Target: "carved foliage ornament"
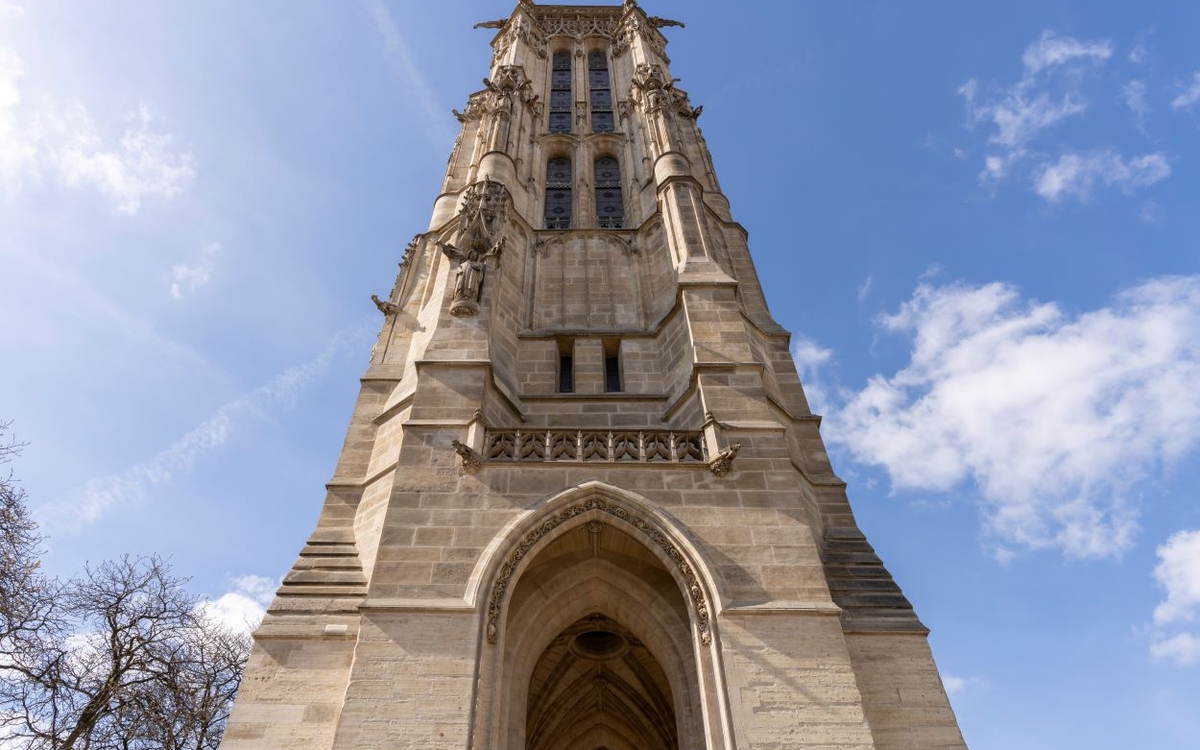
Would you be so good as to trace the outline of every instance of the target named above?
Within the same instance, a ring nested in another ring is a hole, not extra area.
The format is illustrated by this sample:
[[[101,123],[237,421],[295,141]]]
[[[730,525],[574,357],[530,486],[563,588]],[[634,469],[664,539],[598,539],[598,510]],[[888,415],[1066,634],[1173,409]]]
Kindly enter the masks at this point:
[[[482,79],[486,89],[470,95],[465,111],[451,110],[455,117],[462,123],[479,119],[485,114],[503,114],[512,112],[514,101],[536,108],[538,107],[538,96],[532,92],[532,85],[526,76],[523,67],[518,65],[502,65],[497,68],[494,77]]]
[[[656,64],[639,63],[634,70],[632,93],[640,93],[640,103],[649,114],[659,112],[667,107],[685,117],[693,119],[698,118],[704,107],[691,108],[687,92],[674,86],[679,79],[668,79],[662,67]]]
[[[501,567],[499,575],[493,586],[488,605],[486,632],[487,643],[496,644],[500,618],[509,583],[520,562],[540,540],[565,522],[589,511],[598,511],[630,525],[662,550],[673,562],[683,579],[694,611],[701,643],[706,646],[712,645],[712,636],[709,609],[704,591],[694,570],[678,547],[652,524],[640,516],[611,501],[596,497],[570,505],[555,513],[525,535]]]

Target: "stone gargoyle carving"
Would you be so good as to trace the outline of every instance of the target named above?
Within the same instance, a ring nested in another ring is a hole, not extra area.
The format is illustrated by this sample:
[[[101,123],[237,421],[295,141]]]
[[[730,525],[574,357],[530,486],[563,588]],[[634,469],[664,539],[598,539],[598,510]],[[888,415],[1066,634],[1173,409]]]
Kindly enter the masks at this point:
[[[709,467],[713,474],[719,477],[724,477],[731,471],[733,461],[736,457],[741,447],[740,443],[735,443],[723,449],[709,463]]]

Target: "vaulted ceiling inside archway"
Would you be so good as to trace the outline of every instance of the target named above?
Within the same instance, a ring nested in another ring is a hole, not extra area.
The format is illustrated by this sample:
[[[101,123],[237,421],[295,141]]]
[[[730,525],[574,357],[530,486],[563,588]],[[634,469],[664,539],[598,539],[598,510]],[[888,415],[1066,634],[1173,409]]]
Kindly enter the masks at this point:
[[[678,746],[675,717],[669,683],[661,666],[644,644],[616,621],[597,613],[571,625],[550,644],[537,663],[530,683],[526,736],[528,750],[567,750],[571,748],[592,748],[602,744],[673,750]]]

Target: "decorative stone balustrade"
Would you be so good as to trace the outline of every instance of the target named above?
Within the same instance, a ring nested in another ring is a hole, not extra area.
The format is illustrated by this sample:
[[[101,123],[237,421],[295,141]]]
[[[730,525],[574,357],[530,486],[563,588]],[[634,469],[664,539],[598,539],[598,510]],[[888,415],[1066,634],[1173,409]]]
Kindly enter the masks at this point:
[[[581,430],[489,430],[485,432],[483,455],[485,461],[558,462],[673,463],[691,463],[705,466],[708,462],[703,433],[699,431],[609,431]]]

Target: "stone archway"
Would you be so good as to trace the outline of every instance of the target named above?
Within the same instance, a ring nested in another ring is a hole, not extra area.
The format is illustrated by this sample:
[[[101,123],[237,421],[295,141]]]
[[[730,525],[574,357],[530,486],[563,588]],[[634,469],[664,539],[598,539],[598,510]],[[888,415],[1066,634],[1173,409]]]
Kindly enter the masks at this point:
[[[606,750],[715,748],[726,746],[728,723],[718,650],[714,641],[711,583],[684,537],[648,505],[605,485],[594,483],[555,497],[506,533],[505,540],[493,547],[492,573],[480,579],[486,614],[473,747],[482,750]],[[611,654],[601,642],[611,640]]]

